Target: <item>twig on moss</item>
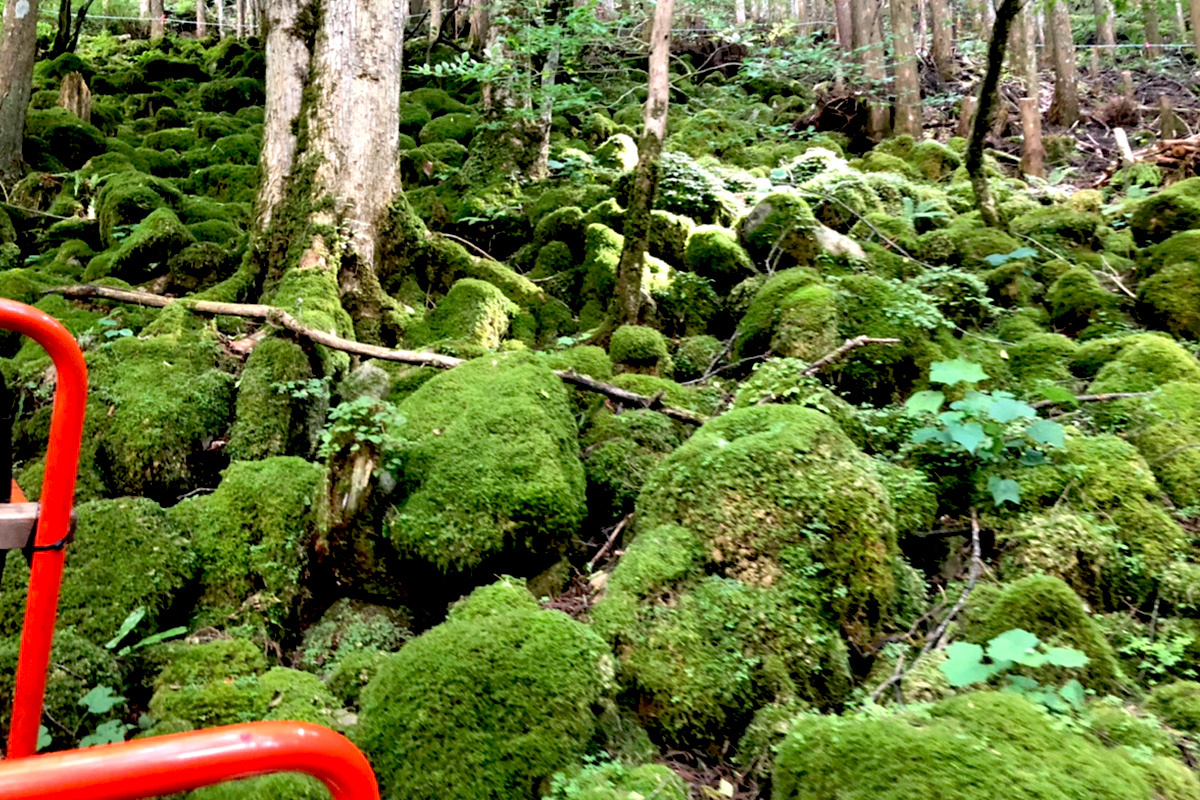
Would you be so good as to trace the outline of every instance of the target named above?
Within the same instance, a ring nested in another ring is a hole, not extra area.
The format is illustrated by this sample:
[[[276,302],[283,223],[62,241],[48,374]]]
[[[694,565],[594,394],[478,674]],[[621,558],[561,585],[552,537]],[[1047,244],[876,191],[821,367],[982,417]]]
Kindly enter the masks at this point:
[[[499,261],[481,248],[473,243],[463,238],[456,235],[444,232],[438,232],[440,236],[457,242],[471,249],[484,258],[494,262],[500,263]]]
[[[801,374],[806,377],[817,374],[830,364],[840,359],[853,349],[873,344],[898,344],[902,341],[897,338],[881,338],[869,337],[864,335],[849,339],[836,349],[812,362]]]
[[[592,567],[608,554],[611,550],[616,540],[624,529],[634,516],[632,511],[623,517],[616,525],[608,537],[605,543],[592,559],[588,561],[586,567],[590,571]]]
[[[288,330],[317,344],[354,355],[399,363],[450,369],[465,363],[463,359],[425,351],[394,349],[356,342],[306,326],[282,309],[268,305],[232,303],[169,298],[146,292],[91,285],[75,285],[48,289],[43,294],[56,294],[77,298],[99,298],[152,307],[164,308],[175,303],[180,303],[193,313],[208,316],[233,316],[260,320]],[[609,397],[626,407],[654,409],[673,419],[695,425],[703,424],[708,418],[691,411],[662,404],[660,395],[646,396],[572,372],[555,370],[554,374],[564,382]]]
[[[1103,402],[1124,399],[1146,397],[1152,396],[1155,392],[1147,391],[1148,392],[1111,393],[1091,395],[1080,395],[1073,398],[1073,402]],[[1035,409],[1059,405],[1067,401],[1044,399],[1029,403],[1030,407]]]

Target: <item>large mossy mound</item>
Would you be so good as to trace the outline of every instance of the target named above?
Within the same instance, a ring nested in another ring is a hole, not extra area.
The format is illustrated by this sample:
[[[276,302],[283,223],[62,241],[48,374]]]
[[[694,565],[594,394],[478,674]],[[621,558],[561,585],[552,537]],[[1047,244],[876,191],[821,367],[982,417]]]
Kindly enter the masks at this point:
[[[562,546],[578,527],[584,515],[584,477],[577,453],[575,425],[562,382],[532,354],[515,353],[479,358],[431,379],[398,406],[406,421],[398,435],[407,440],[404,471],[386,522],[386,531],[399,551],[446,571],[470,571],[499,556],[541,556]],[[508,565],[514,570],[531,566],[516,563]]]
[[[611,666],[604,643],[589,628],[556,611],[543,611],[520,582],[506,580],[477,590],[452,610],[447,621],[413,640],[387,662],[363,692],[362,709],[355,739],[371,759],[386,799],[438,800],[449,797],[471,800],[537,798],[540,782],[581,759],[597,729],[592,707],[605,693]]]
[[[926,712],[874,719],[805,716],[797,719],[781,747],[775,767],[772,797],[800,800],[897,800],[920,797],[966,800],[1003,797],[1019,800],[1095,800],[1150,800],[1157,797],[1148,772],[1130,753],[1104,748],[1084,735],[1067,730],[1024,698],[1012,693],[974,693],[943,701]]]

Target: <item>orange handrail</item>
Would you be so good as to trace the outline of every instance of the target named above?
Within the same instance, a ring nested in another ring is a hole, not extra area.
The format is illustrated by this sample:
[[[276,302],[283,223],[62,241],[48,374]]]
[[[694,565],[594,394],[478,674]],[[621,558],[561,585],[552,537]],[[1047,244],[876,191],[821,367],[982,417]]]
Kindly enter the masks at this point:
[[[302,772],[320,780],[329,788],[335,800],[379,800],[378,788],[370,766],[359,750],[341,735],[320,726],[294,721],[278,721],[241,724],[0,762],[0,800],[129,800],[168,794],[224,781],[283,771]]]
[[[61,323],[38,309],[15,301],[0,299],[0,328],[10,329],[35,339],[53,359],[57,378],[37,527],[34,536],[30,583],[14,692],[13,713],[8,742],[8,757],[17,758],[33,755],[36,750],[67,537],[70,531],[72,503],[86,403],[87,372],[83,357],[74,338]]]

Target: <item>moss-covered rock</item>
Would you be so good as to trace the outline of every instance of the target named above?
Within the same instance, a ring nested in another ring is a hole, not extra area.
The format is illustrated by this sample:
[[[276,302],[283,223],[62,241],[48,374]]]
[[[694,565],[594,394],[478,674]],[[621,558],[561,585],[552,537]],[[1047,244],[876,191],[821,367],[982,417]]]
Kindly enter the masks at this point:
[[[741,222],[738,230],[740,239],[751,256],[759,262],[765,263],[773,257],[772,267],[809,264],[820,252],[815,236],[817,222],[806,201],[797,195],[785,193],[773,193],[759,201],[754,208]],[[788,259],[786,264],[779,263],[782,258]]]
[[[1103,221],[1098,213],[1084,210],[1077,210],[1067,206],[1044,206],[1017,216],[1010,224],[1011,231],[1019,236],[1026,236],[1051,247],[1074,246],[1092,247],[1096,242],[1096,234]]]
[[[128,237],[121,242],[103,269],[89,267],[85,275],[86,281],[111,276],[134,283],[139,283],[165,271],[167,262],[186,248],[196,243],[195,237],[181,222],[175,212],[168,208],[158,208],[152,212],[135,227]]]
[[[1007,349],[1010,371],[1014,379],[1026,385],[1030,385],[1044,381],[1059,383],[1069,381],[1071,377],[1068,366],[1078,348],[1074,341],[1063,335],[1050,333],[1034,333],[1021,339],[1017,343]]]
[[[534,355],[514,353],[475,360],[432,378],[399,405],[406,422],[398,434],[410,443],[398,495],[384,528],[394,544],[404,553],[447,571],[471,570],[496,557],[543,555],[562,545],[574,533],[584,514],[584,476],[577,454],[574,423],[563,384]]]
[[[468,800],[495,798],[537,798],[539,783],[581,758],[597,726],[590,706],[605,693],[608,658],[604,644],[589,628],[556,611],[541,611],[528,591],[516,581],[506,580],[478,590],[452,610],[447,621],[413,640],[387,662],[363,692],[360,724],[354,738],[372,760],[386,799],[459,797]]]
[[[1052,717],[1015,693],[987,692],[965,695],[940,702],[924,714],[913,713],[882,717],[831,717],[803,716],[797,719],[780,749],[775,766],[772,796],[781,800],[894,800],[917,797],[937,797],[949,800],[974,800],[1002,796],[1015,800],[1103,798],[1107,800],[1149,800],[1155,795],[1141,767],[1125,754],[1106,749],[1083,734],[1063,730]]]
[[[651,214],[648,245],[648,252],[652,255],[676,267],[684,266],[686,248],[694,227],[690,219],[667,211],[655,210]]]
[[[42,110],[31,110],[26,114],[25,136],[40,139],[51,154],[69,169],[78,169],[94,156],[104,152],[106,148],[105,136],[98,128],[82,120],[64,108],[55,107]]]
[[[421,128],[418,137],[419,142],[423,145],[436,142],[455,141],[464,145],[469,144],[479,120],[478,116],[472,113],[456,112],[450,112],[435,118]]]
[[[155,691],[149,706],[158,726],[176,731],[256,720],[263,717],[272,698],[256,679],[268,669],[259,645],[243,639],[217,639],[203,644],[177,644],[166,647],[159,656],[166,664],[154,680]]]
[[[281,455],[308,456],[314,449],[328,406],[328,395],[323,386],[311,387],[315,376],[309,356],[296,342],[279,337],[271,337],[258,344],[248,357],[238,383],[234,420],[226,450],[229,456],[237,460],[255,460]]]
[[[636,143],[630,135],[623,133],[617,133],[604,140],[595,151],[593,155],[597,164],[604,168],[627,172],[633,170],[638,162],[638,148]]]
[[[672,522],[694,532],[726,575],[768,582],[797,550],[824,565],[823,579],[845,588],[829,594],[832,614],[852,637],[864,636],[877,625],[895,590],[890,560],[895,554],[894,514],[872,464],[829,417],[815,410],[792,406],[761,406],[734,411],[706,424],[659,466],[648,480],[637,503],[640,530]],[[758,520],[770,518],[773,524],[764,527]]]
[[[591,517],[605,525],[611,525],[632,511],[637,496],[653,468],[683,441],[678,428],[670,419],[658,412],[637,409],[618,414],[601,414],[585,437],[586,446],[583,461],[587,478],[587,506]]]
[[[224,163],[218,163],[212,166],[201,168],[191,173],[184,185],[190,194],[203,195],[227,203],[240,202],[253,203],[260,178],[259,168],[254,165],[244,165]]]
[[[1138,316],[1154,328],[1168,331],[1174,334],[1194,338],[1200,337],[1200,269],[1200,263],[1190,260],[1164,266],[1137,286]]]
[[[1102,576],[1113,569],[1119,559],[1120,549],[1108,526],[1092,515],[1059,509],[1051,509],[1046,512],[1024,516],[997,538],[1004,544],[999,573],[1006,579],[1036,575],[1049,575],[1063,580],[1080,596],[1096,607],[1103,606]]]
[[[700,378],[724,352],[725,344],[715,337],[707,335],[686,337],[681,341],[673,357],[675,368],[674,376],[676,380],[683,382]]]
[[[1137,423],[1128,431],[1128,438],[1138,449],[1149,465],[1159,483],[1177,507],[1200,507],[1200,383],[1173,381],[1163,385],[1156,394],[1144,401],[1144,411],[1136,414]]]
[[[766,281],[756,293],[745,315],[739,323],[733,353],[739,359],[771,352],[783,357],[813,360],[832,349],[836,345],[838,318],[835,292],[821,281],[814,271],[804,268],[796,268],[777,273]]]
[[[95,203],[100,229],[101,242],[105,248],[115,245],[134,226],[156,209],[166,207],[177,211],[182,205],[182,194],[172,183],[137,172],[119,172],[108,177],[97,193]]]
[[[1147,709],[1156,715],[1164,722],[1174,728],[1192,734],[1200,732],[1200,683],[1193,681],[1174,681],[1155,687],[1151,692],[1147,702]]]
[[[717,226],[698,226],[687,239],[683,260],[683,265],[686,269],[711,281],[716,292],[722,295],[726,294],[737,284],[756,272],[753,260],[737,241],[736,234],[731,230]]]
[[[1107,349],[1111,359],[1100,368],[1088,389],[1089,393],[1136,392],[1153,390],[1170,381],[1200,382],[1200,364],[1194,356],[1171,339],[1155,335],[1139,335],[1123,340],[1111,340],[1106,343],[1098,343],[1095,348],[1080,348],[1076,362],[1094,353],[1102,359]]]
[[[650,764],[629,768],[619,762],[613,761],[555,774],[546,800],[636,800],[640,798],[654,798],[658,800],[687,800],[689,795],[685,784],[675,772],[663,765]]]
[[[404,93],[403,100],[409,103],[417,104],[427,109],[432,116],[439,116],[449,113],[462,113],[470,111],[470,107],[452,97],[445,90],[432,87],[422,87]]]
[[[666,342],[661,333],[651,327],[626,325],[620,327],[613,333],[609,349],[609,355],[615,365],[623,367],[628,371],[657,375],[662,362],[668,358]]]
[[[1163,241],[1175,234],[1200,227],[1200,178],[1190,178],[1167,187],[1151,197],[1140,201],[1134,205],[1129,224],[1137,244],[1143,246]]]
[[[322,616],[320,620],[305,630],[302,643],[293,660],[297,668],[327,676],[333,673],[343,661],[352,655],[367,652],[384,653],[396,651],[411,635],[409,629],[412,620],[402,611],[342,598],[335,602]]]
[[[1093,318],[1114,306],[1116,298],[1102,287],[1094,274],[1088,269],[1082,266],[1073,266],[1060,276],[1047,289],[1046,298],[1053,318],[1058,325],[1068,330],[1077,331],[1085,327]]]
[[[506,297],[502,291],[490,283],[477,279],[465,278],[457,281],[428,317],[428,325],[433,339],[449,339],[477,345],[490,349],[496,349],[508,332],[513,317],[519,310],[518,306]]]

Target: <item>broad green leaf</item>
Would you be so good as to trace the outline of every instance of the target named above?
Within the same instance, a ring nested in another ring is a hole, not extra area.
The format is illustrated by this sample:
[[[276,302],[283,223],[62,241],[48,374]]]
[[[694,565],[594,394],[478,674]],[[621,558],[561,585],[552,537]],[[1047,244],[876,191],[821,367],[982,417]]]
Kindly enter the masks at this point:
[[[912,443],[919,444],[929,441],[936,441],[942,444],[947,445],[952,444],[949,435],[946,431],[930,427],[925,427],[913,432],[911,439]]]
[[[113,708],[125,702],[126,698],[115,694],[111,688],[106,686],[95,686],[79,700],[78,704],[85,707],[89,713],[98,715],[105,714]]]
[[[926,390],[914,393],[905,403],[905,414],[915,416],[925,412],[932,413],[937,413],[945,399],[944,395],[941,391]]]
[[[976,383],[985,380],[989,377],[978,364],[962,359],[954,359],[949,361],[932,363],[930,371],[930,382],[948,385],[953,385],[961,382]]]
[[[1031,467],[1035,466],[1039,466],[1047,463],[1047,457],[1040,451],[1030,448],[1024,450],[1019,459],[1019,463],[1023,466]]]
[[[950,406],[952,409],[973,415],[981,415],[986,414],[995,401],[991,394],[971,390],[967,392],[962,400],[953,402]]]
[[[1047,650],[1047,663],[1056,666],[1068,668],[1077,668],[1082,667],[1089,663],[1090,659],[1087,655],[1078,649],[1065,647],[1052,647]]]
[[[1058,693],[1062,698],[1074,708],[1078,709],[1082,707],[1085,699],[1085,692],[1082,686],[1078,680],[1073,679],[1058,689]]]
[[[1024,402],[1008,398],[1000,398],[987,410],[988,416],[994,421],[1004,424],[1020,418],[1036,418],[1036,412],[1030,405]]]
[[[110,720],[98,726],[95,732],[82,738],[79,743],[81,749],[99,745],[112,744],[124,742],[126,733],[133,727],[118,720]]]
[[[947,659],[938,666],[952,686],[961,687],[988,680],[993,674],[992,668],[982,663],[983,648],[976,644],[956,641],[947,648]]]
[[[1010,260],[1017,260],[1021,259],[1032,258],[1038,255],[1038,252],[1035,248],[1027,247],[1022,247],[1008,254]]]
[[[973,422],[963,424],[953,424],[947,426],[947,431],[952,441],[960,445],[970,454],[974,455],[977,449],[989,439],[980,424]]]
[[[1026,433],[1029,437],[1042,446],[1060,448],[1064,446],[1064,435],[1062,425],[1051,420],[1042,419],[1032,424],[1026,429]]]
[[[115,636],[104,645],[106,649],[112,649],[131,632],[146,615],[146,607],[139,606],[127,616],[119,628]]]
[[[1044,398],[1051,401],[1056,404],[1063,404],[1078,405],[1074,393],[1065,388],[1053,385],[1046,385],[1039,388],[1038,392]]]
[[[36,748],[39,752],[52,744],[53,740],[49,733],[47,728],[43,725],[39,725],[38,739]]]
[[[995,661],[1005,660],[1028,666],[1041,666],[1045,660],[1045,656],[1036,650],[1041,641],[1036,635],[1022,629],[1011,629],[995,637],[988,642],[987,649],[987,655]]]
[[[1032,693],[1041,689],[1041,685],[1035,680],[1026,676],[1016,675],[1012,675],[1007,678],[1009,688],[1024,694]]]
[[[998,507],[1007,501],[1018,506],[1020,502],[1020,486],[1017,482],[1010,479],[1002,479],[992,475],[988,480],[988,489],[993,498],[994,505]]]

